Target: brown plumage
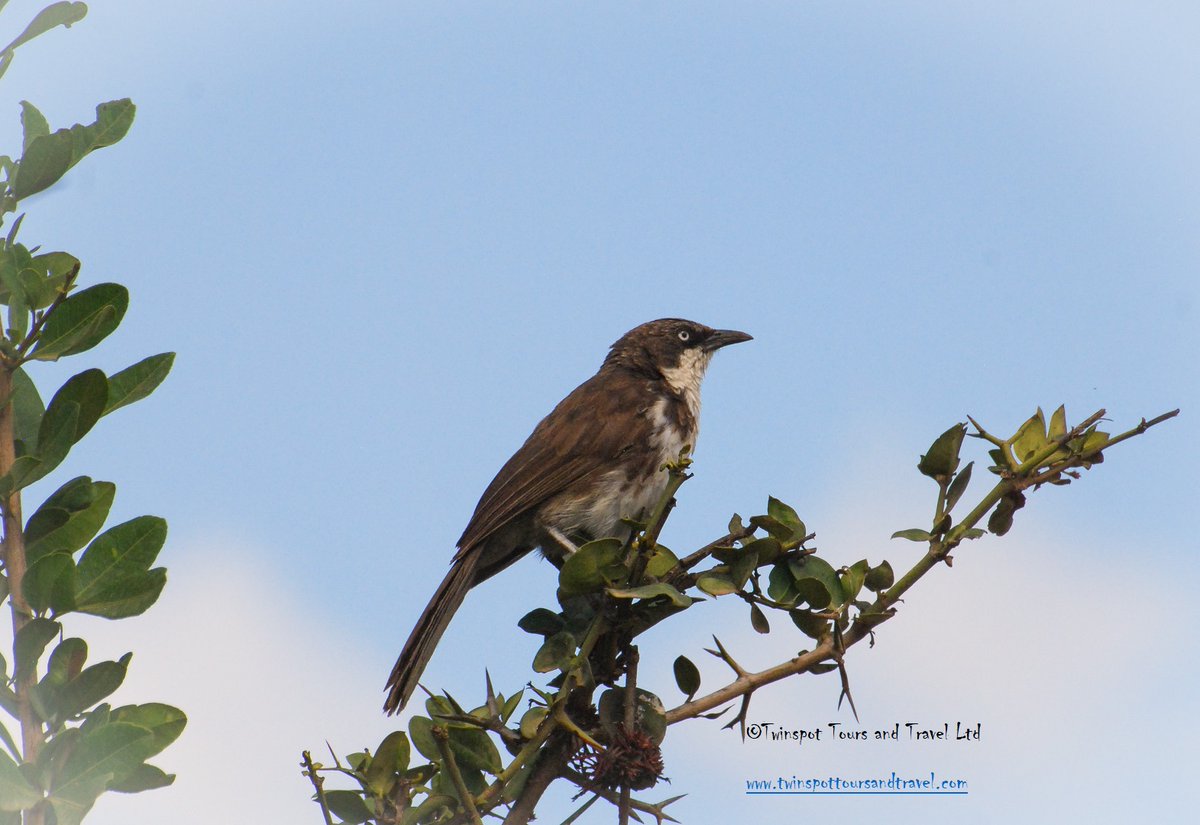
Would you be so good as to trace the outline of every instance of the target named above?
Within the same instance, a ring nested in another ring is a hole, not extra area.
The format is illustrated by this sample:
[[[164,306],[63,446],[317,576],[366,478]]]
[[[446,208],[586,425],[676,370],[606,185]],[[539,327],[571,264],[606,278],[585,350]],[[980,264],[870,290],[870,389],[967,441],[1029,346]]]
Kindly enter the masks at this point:
[[[537,427],[517,452],[507,461],[483,494],[460,540],[451,568],[415,626],[389,678],[385,711],[392,714],[405,706],[444,631],[470,588],[499,572],[536,547],[555,557],[592,538],[629,535],[620,519],[641,517],[662,494],[668,477],[660,468],[687,446],[694,446],[698,430],[700,382],[712,354],[723,346],[751,339],[746,333],[714,329],[682,319],[661,319],[636,327],[614,343],[598,373],[571,392]]]

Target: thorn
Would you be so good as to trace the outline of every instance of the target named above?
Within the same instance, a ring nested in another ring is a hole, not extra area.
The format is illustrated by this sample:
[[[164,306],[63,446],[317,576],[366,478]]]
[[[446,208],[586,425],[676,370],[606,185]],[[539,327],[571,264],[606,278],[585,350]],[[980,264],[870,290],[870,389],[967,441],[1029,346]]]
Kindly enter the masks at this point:
[[[739,677],[746,677],[748,674],[732,657],[724,647],[717,637],[714,634],[713,638],[717,648],[717,652],[706,648],[705,651],[723,660],[735,673]]]

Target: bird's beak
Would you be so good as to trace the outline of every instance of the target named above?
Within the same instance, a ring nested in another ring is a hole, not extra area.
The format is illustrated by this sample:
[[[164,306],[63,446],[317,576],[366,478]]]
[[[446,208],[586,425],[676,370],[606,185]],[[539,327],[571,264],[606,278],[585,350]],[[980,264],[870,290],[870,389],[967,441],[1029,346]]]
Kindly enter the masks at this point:
[[[704,343],[704,347],[707,351],[712,352],[729,345],[752,340],[752,336],[746,333],[735,330],[715,330],[707,339]]]

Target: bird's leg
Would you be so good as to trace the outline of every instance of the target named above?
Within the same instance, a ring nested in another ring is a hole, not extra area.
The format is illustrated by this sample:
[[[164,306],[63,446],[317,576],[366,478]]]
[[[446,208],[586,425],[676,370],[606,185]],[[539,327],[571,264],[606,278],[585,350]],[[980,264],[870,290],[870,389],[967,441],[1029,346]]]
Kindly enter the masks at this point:
[[[578,551],[578,546],[568,537],[561,531],[555,527],[550,525],[544,525],[545,532],[557,545],[558,553],[546,553],[547,557],[553,561],[557,559],[560,561],[573,554]]]
[[[564,562],[581,547],[573,541],[561,530],[549,524],[544,524],[541,529],[545,531],[545,539],[542,543],[541,552],[551,564],[562,570]]]

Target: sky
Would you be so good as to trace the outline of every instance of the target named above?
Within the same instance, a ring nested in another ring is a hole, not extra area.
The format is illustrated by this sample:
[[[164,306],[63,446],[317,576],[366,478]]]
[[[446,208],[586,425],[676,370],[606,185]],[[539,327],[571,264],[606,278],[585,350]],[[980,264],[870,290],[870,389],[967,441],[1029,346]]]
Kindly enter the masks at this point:
[[[178,3],[96,0],[84,21],[24,46],[0,84],[0,152],[19,147],[19,100],[32,100],[56,127],[92,120],[95,103],[130,96],[139,112],[127,139],[86,159],[55,188],[25,202],[21,239],[78,255],[84,283],[117,280],[133,295],[122,329],[89,354],[32,373],[47,398],[74,368],[117,370],[153,352],[177,351],[174,373],[152,398],[102,421],[51,478],[28,490],[26,510],[74,474],[117,482],[112,524],[148,512],[168,519],[168,588],[150,613],[122,622],[69,618],[97,656],[136,652],[117,702],[168,701],[189,713],[188,730],[156,763],[179,776],[171,789],[101,799],[89,823],[320,822],[298,764],[301,750],[349,752],[374,745],[397,723],[382,716],[383,684],[402,643],[440,578],[481,491],[542,415],[597,368],[609,344],[637,323],[668,315],[751,332],[755,341],[721,352],[709,370],[696,464],[662,540],[680,553],[721,535],[731,512],[763,512],[769,494],[794,504],[833,564],[887,558],[897,570],[917,561],[919,546],[887,537],[929,520],[936,489],[914,466],[935,436],[969,414],[993,432],[1011,432],[1039,406],[1080,419],[1104,407],[1115,432],[1178,406],[1180,417],[1114,450],[1076,485],[1037,491],[1008,536],[972,542],[908,593],[897,617],[846,658],[861,722],[839,707],[836,676],[790,679],[755,696],[751,719],[790,729],[981,725],[979,742],[748,741],[704,719],[675,728],[664,745],[669,785],[646,793],[651,800],[687,793],[673,811],[684,822],[885,815],[895,822],[1170,819],[1192,801],[1190,768],[1200,756],[1200,675],[1187,631],[1200,618],[1195,528],[1200,277],[1200,8],[1186,2],[638,3]],[[508,693],[525,682],[537,641],[515,627],[529,608],[553,605],[554,568],[530,557],[470,594],[424,678],[464,699],[483,696],[483,668]],[[700,664],[706,689],[723,683],[723,665],[702,652],[715,633],[748,668],[768,667],[806,644],[786,627],[758,636],[739,607],[706,603],[644,641],[641,679],[671,706],[681,701],[669,664],[681,652]],[[746,796],[747,779],[890,775],[966,778],[965,797]],[[42,4],[13,0],[0,14],[0,33],[17,32]],[[560,822],[574,808],[567,793],[549,795],[541,819]],[[580,821],[613,822],[615,812],[595,805]]]

